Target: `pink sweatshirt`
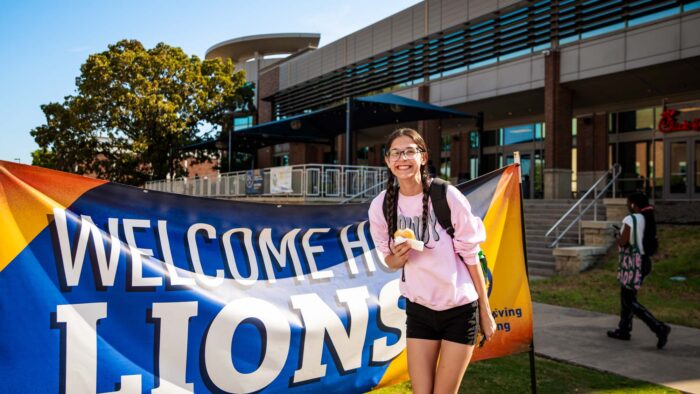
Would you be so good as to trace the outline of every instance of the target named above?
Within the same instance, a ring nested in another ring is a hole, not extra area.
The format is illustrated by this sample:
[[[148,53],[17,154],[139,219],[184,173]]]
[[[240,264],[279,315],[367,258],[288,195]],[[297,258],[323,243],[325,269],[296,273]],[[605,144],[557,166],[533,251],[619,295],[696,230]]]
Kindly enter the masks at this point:
[[[486,236],[482,220],[471,213],[470,205],[465,196],[456,188],[450,185],[447,189],[447,201],[451,211],[452,224],[455,230],[454,239],[438,224],[430,200],[427,241],[423,238],[426,248],[421,252],[410,250],[408,261],[404,267],[405,281],[400,282],[401,295],[412,301],[435,310],[445,310],[472,302],[479,298],[466,265],[459,259],[460,255],[466,264],[475,265],[479,263],[478,258],[479,244],[485,240]],[[384,190],[372,201],[369,211],[370,231],[377,249],[385,256],[391,254],[389,243],[394,241],[388,236],[388,226],[383,213]],[[397,224],[398,229],[411,228],[419,239],[422,237],[422,203],[423,195],[406,196],[399,194]]]

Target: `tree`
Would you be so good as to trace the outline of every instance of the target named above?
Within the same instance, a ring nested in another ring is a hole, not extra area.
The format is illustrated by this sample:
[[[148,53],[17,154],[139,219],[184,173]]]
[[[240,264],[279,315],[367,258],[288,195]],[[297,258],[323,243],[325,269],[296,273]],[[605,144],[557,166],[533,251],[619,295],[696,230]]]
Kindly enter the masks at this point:
[[[202,141],[215,131],[226,115],[250,105],[251,99],[243,72],[234,72],[232,61],[216,59],[203,61],[195,56],[188,57],[181,49],[160,43],[151,49],[146,49],[137,40],[121,40],[101,53],[90,55],[81,68],[81,74],[76,80],[76,94],[65,98],[63,103],[49,103],[41,107],[46,117],[46,123],[30,131],[40,148],[33,153],[33,164],[80,173],[89,173],[105,179],[130,184],[141,184],[147,180],[186,175],[183,160],[196,154],[182,151],[182,147]],[[201,130],[208,124],[214,126],[208,133]],[[199,160],[207,159],[199,152]]]

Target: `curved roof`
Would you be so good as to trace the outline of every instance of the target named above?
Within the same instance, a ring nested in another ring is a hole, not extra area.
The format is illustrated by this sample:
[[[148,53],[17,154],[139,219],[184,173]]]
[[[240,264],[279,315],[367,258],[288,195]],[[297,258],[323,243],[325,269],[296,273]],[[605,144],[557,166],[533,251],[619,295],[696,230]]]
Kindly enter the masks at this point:
[[[256,52],[264,56],[268,55],[287,54],[291,54],[310,47],[317,48],[320,40],[320,34],[314,33],[282,33],[278,34],[268,34],[248,36],[236,38],[219,43],[209,48],[206,52],[205,59],[220,58],[231,58],[235,64],[254,57]]]

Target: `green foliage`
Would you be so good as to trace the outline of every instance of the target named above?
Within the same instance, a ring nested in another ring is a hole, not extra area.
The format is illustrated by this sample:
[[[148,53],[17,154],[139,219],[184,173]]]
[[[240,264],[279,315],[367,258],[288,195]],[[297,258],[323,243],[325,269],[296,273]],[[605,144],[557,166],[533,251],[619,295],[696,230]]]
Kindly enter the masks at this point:
[[[237,110],[252,111],[253,88],[245,84],[244,72],[235,72],[230,60],[201,60],[195,56],[188,57],[181,49],[160,43],[151,49],[146,49],[137,40],[122,40],[100,53],[90,55],[81,68],[81,74],[76,80],[77,91],[75,95],[66,97],[63,103],[49,103],[41,107],[46,117],[46,124],[33,129],[31,133],[40,147],[34,154],[34,164],[79,173],[89,173],[105,179],[130,184],[139,184],[152,179],[164,179],[166,175],[181,176],[187,173],[181,161],[193,154],[180,149],[185,146],[202,141],[208,135],[199,131],[207,123],[211,125],[223,124]]]
[[[659,225],[658,232],[660,243],[660,250],[652,259],[652,273],[646,278],[638,294],[638,299],[657,317],[666,322],[700,328],[700,265],[696,262],[700,261],[700,226]],[[614,314],[619,314],[619,285],[615,277],[617,262],[617,258],[614,254],[598,267],[583,273],[571,276],[557,276],[543,280],[530,283],[533,301]],[[676,281],[670,279],[677,276],[684,276],[686,281]]]

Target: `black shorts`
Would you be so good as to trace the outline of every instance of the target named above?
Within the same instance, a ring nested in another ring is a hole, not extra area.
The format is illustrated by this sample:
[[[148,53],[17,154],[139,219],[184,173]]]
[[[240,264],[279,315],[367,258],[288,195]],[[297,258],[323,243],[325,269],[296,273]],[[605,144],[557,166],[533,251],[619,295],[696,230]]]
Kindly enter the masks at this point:
[[[474,345],[476,340],[479,324],[478,301],[442,311],[436,311],[429,308],[406,299],[407,329],[407,337],[410,338],[436,340],[445,340],[463,344]]]

